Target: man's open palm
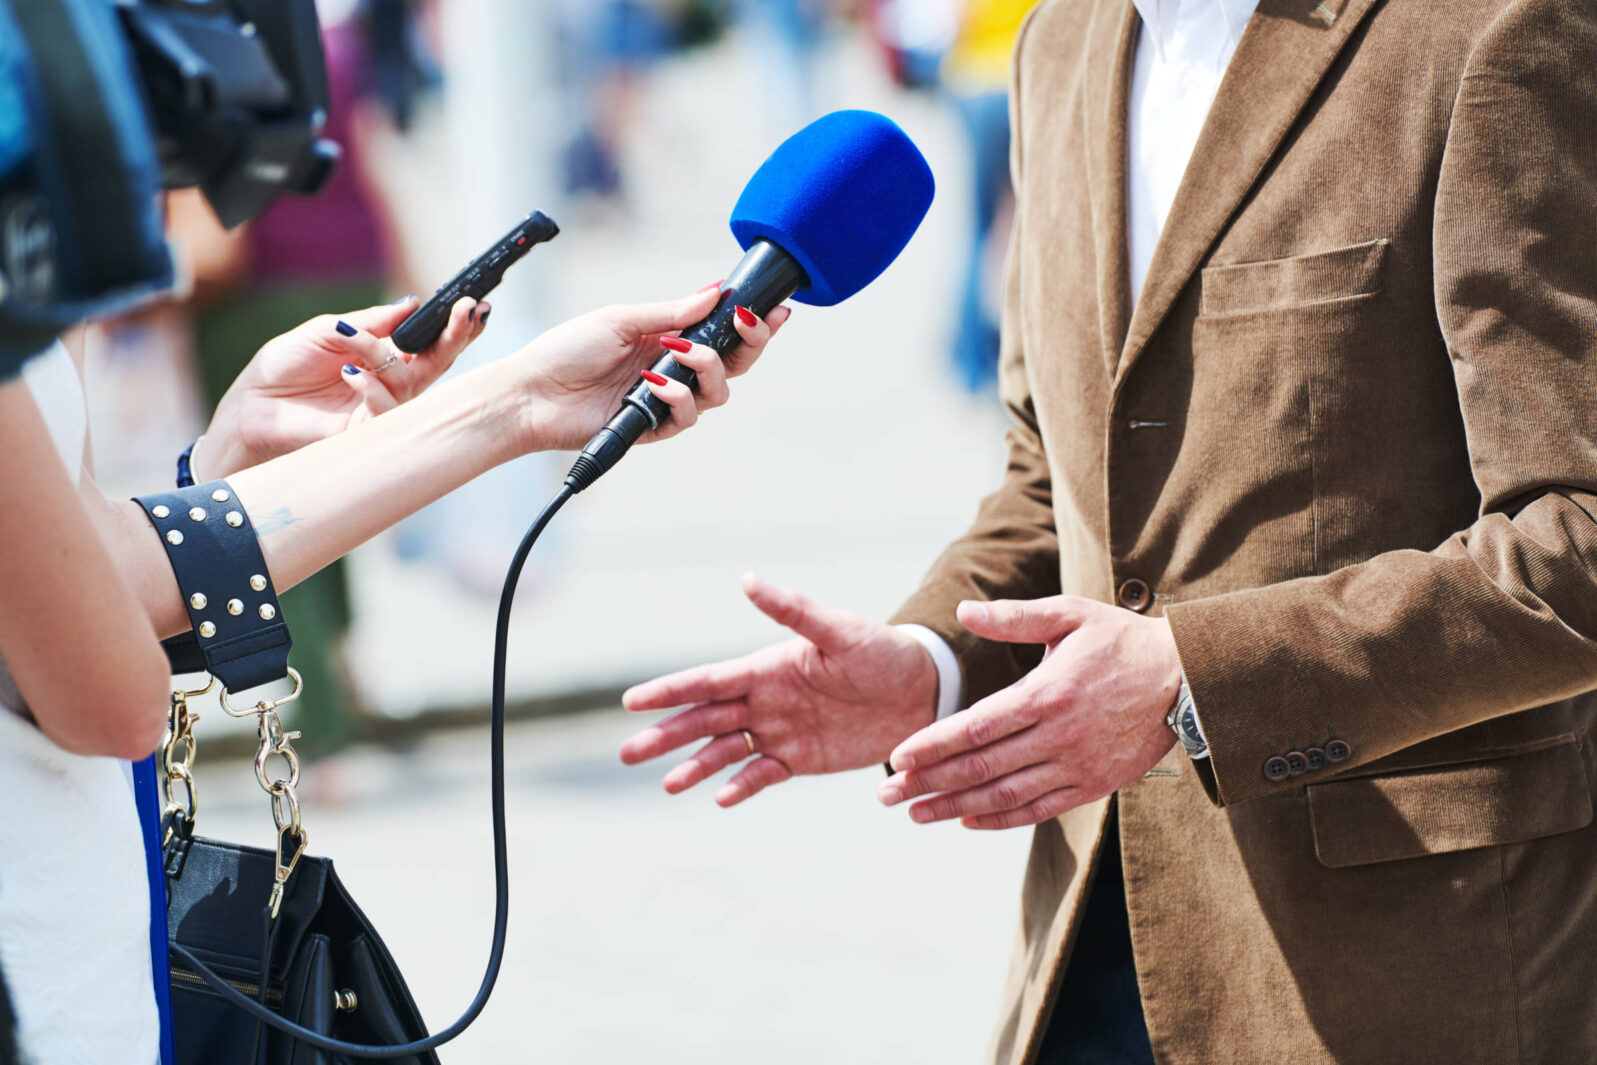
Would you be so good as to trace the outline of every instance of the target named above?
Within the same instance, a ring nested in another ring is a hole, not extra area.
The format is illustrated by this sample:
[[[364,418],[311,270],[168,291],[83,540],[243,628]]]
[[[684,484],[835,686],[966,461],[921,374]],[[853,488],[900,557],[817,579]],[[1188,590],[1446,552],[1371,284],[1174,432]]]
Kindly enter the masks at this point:
[[[793,775],[829,773],[883,763],[897,744],[934,720],[938,677],[930,655],[913,636],[857,615],[822,607],[796,592],[781,590],[750,574],[743,582],[743,591],[759,610],[798,634],[796,638],[737,659],[688,669],[636,686],[623,695],[623,704],[633,712],[689,706],[628,739],[621,749],[622,762],[635,765],[705,738],[710,741],[665,776],[663,785],[670,794],[684,791],[724,768],[752,755],[754,759],[717,792],[716,803],[728,808]]]

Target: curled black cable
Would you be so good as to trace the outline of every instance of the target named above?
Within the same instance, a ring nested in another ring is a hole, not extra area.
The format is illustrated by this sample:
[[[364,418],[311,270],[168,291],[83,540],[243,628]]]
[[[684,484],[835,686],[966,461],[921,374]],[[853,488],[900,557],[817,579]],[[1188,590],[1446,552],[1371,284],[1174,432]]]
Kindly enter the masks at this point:
[[[550,500],[525,534],[509,567],[501,594],[496,623],[491,716],[491,798],[496,897],[494,926],[490,954],[481,985],[469,1007],[447,1028],[409,1043],[384,1046],[353,1043],[335,1039],[286,1020],[235,989],[186,948],[174,942],[170,953],[181,959],[216,992],[263,1023],[318,1049],[357,1058],[394,1058],[433,1050],[460,1035],[485,1008],[501,969],[507,935],[509,898],[504,739],[505,695],[509,627],[515,594],[525,562],[541,533],[575,491],[567,484]]]

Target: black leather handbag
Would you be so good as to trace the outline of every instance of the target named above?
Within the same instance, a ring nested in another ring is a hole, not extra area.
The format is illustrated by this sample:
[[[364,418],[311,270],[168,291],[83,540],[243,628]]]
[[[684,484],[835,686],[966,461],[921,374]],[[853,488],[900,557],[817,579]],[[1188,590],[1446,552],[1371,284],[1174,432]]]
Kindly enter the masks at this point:
[[[260,742],[255,761],[256,779],[270,796],[278,836],[271,850],[195,836],[196,797],[191,768],[196,748],[188,700],[209,691],[173,691],[171,725],[157,765],[164,773],[163,834],[173,1017],[178,1065],[331,1065],[352,1056],[437,1065],[436,1048],[464,1031],[485,1006],[502,962],[508,914],[508,879],[504,803],[503,734],[504,668],[509,606],[528,549],[557,506],[542,517],[513,563],[501,606],[496,646],[491,759],[496,892],[495,926],[487,969],[472,1005],[451,1026],[429,1036],[393,957],[337,876],[329,859],[309,856],[296,796],[300,764],[277,710],[298,696],[302,681],[288,665],[289,636],[254,531],[224,481],[137,499],[162,538],[189,612],[193,631],[166,643],[174,673],[208,672],[221,687],[221,707],[232,716],[256,716]],[[294,682],[293,693],[239,710],[228,696],[288,678]]]
[[[201,838],[175,836],[168,849],[170,943],[181,946],[242,993],[263,1003],[281,1017],[311,1031],[347,1042],[394,1045],[420,1039],[427,1033],[399,970],[381,939],[342,884],[328,858],[301,857],[275,920],[262,921],[262,905],[274,886],[276,855],[272,851]],[[194,969],[175,959],[170,972],[178,1065],[257,1061],[274,1065],[328,1065],[343,1058],[268,1027],[217,994]],[[437,1065],[437,1054],[431,1050],[394,1059],[413,1065]]]

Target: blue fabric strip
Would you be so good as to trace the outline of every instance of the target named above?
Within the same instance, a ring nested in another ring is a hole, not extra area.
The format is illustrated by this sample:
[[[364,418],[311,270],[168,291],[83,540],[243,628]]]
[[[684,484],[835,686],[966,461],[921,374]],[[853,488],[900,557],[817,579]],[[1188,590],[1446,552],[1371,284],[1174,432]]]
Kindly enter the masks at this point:
[[[160,825],[162,804],[155,755],[143,760],[132,764],[133,780],[137,806],[144,838],[150,894],[150,932],[152,972],[161,1033],[161,1065],[176,1065],[169,973],[166,884]]]

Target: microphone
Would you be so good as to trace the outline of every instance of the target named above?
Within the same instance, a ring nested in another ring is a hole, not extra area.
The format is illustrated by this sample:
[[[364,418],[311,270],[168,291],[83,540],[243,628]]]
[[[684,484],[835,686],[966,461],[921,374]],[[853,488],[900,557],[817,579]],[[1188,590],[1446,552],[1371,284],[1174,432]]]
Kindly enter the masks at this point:
[[[902,251],[926,214],[934,194],[934,178],[923,156],[906,134],[888,118],[870,111],[848,110],[825,115],[784,141],[751,177],[732,212],[730,226],[745,254],[723,284],[719,301],[708,317],[682,331],[682,339],[709,346],[724,358],[742,342],[732,323],[737,305],[744,306],[762,318],[788,298],[813,306],[829,306],[847,299],[874,280]],[[644,433],[666,421],[670,409],[641,380],[624,398],[620,411],[586,445],[564,480],[572,495],[583,490],[611,468]],[[696,388],[696,374],[664,351],[651,370]]]

